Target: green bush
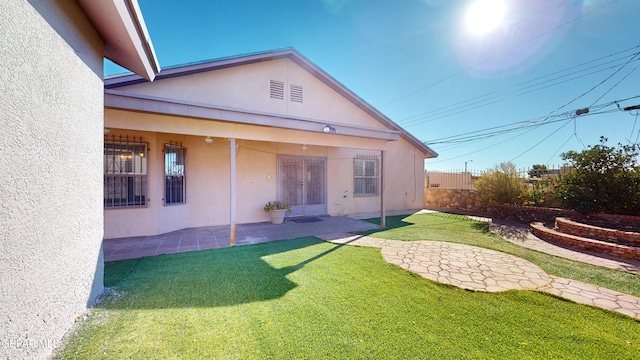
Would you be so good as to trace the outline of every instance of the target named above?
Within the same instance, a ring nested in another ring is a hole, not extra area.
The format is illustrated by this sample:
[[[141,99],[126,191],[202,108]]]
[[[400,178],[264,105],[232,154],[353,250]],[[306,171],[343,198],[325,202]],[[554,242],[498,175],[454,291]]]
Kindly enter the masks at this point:
[[[618,144],[617,148],[605,145],[607,139],[601,136],[599,145],[593,146],[580,152],[571,151],[562,154],[562,158],[573,168],[569,174],[562,176],[555,186],[554,195],[562,201],[564,207],[584,213],[602,213],[632,215],[640,215],[640,168],[637,163],[638,149],[637,145],[624,145]]]
[[[486,171],[482,175],[475,183],[475,189],[482,198],[491,201],[512,204],[522,204],[527,195],[527,189],[525,179],[519,175],[514,164],[510,162],[506,162],[495,166],[494,168]]]

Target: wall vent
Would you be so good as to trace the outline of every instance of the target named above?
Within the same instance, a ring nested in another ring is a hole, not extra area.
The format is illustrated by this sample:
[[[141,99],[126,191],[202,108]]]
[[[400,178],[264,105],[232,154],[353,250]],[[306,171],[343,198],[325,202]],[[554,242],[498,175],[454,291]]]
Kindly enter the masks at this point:
[[[303,89],[301,85],[290,85],[290,100],[293,102],[297,102],[302,103],[303,101]]]
[[[284,83],[279,81],[271,80],[270,81],[270,98],[284,100]]]

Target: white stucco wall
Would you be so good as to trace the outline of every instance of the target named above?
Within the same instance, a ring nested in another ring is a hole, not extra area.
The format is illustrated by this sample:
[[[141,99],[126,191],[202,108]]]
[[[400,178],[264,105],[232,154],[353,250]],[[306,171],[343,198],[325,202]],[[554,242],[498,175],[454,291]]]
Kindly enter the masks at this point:
[[[102,186],[103,93],[102,82],[102,42],[74,1],[13,1],[0,1],[0,134],[0,309],[0,358],[27,359],[47,357],[74,323],[75,319],[103,290],[103,266],[101,244],[103,231]]]

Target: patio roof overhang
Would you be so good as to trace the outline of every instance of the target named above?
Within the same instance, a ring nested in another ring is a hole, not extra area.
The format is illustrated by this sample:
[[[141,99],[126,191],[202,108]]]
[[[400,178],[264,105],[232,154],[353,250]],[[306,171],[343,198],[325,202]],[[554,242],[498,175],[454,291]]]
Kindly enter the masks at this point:
[[[106,109],[112,109],[157,114],[215,121],[226,123],[267,127],[322,134],[324,138],[331,135],[372,139],[375,143],[400,140],[400,131],[394,130],[364,127],[324,120],[287,116],[226,107],[215,106],[172,99],[136,94],[106,89],[104,103]],[[324,128],[328,125],[337,130],[327,134]]]
[[[147,80],[152,81],[160,71],[160,67],[158,63],[154,49],[138,4],[137,0],[75,0],[104,41],[104,56],[121,66],[130,70]]]

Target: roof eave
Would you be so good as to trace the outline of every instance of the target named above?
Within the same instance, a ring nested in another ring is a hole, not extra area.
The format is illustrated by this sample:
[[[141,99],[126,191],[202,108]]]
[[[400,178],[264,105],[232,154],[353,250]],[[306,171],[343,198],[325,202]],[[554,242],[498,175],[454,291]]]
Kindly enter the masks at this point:
[[[294,62],[323,82],[332,89],[340,94],[371,116],[375,118],[388,128],[399,132],[401,137],[422,152],[425,158],[435,158],[438,154],[376,109],[343,85],[293,48],[287,48],[272,51],[239,56],[177,67],[163,70],[158,76],[157,80],[187,75],[219,69],[278,59],[287,58]],[[124,75],[105,80],[105,89],[111,89],[143,82],[138,75]]]
[[[160,67],[140,9],[137,0],[75,0],[104,41],[104,56],[119,65],[137,74],[147,80],[152,81],[160,71]]]

